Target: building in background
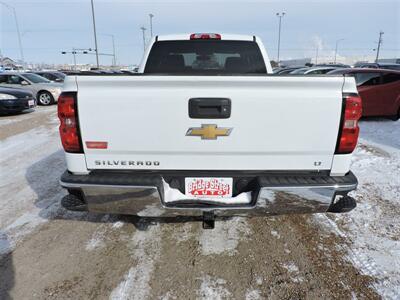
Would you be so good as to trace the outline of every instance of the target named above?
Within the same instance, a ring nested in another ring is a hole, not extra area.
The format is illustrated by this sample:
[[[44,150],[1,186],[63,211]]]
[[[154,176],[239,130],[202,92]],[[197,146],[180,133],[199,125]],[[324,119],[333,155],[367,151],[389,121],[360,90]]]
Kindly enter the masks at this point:
[[[311,58],[301,58],[299,59],[281,60],[281,62],[280,63],[282,67],[302,66],[306,66],[306,64],[310,64],[311,62]]]
[[[382,59],[378,59],[378,63],[391,63],[400,64],[400,58],[386,58]]]
[[[0,70],[19,70],[23,68],[22,64],[19,63],[15,61],[8,57],[4,57],[0,56]]]

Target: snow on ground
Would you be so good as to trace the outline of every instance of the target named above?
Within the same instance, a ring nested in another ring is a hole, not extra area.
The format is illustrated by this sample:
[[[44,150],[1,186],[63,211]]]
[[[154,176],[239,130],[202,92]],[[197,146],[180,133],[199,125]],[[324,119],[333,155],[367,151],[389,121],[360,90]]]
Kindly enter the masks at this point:
[[[216,300],[229,299],[231,294],[225,287],[226,282],[224,279],[216,278],[212,278],[211,276],[207,275],[202,278],[201,277],[202,284],[201,282],[200,290],[198,293],[200,299],[211,300]]]
[[[233,219],[224,221],[222,222],[218,222],[213,230],[203,230],[200,235],[199,240],[201,247],[203,256],[204,255],[223,254],[227,254],[231,256],[236,253],[236,248],[240,240],[244,240],[250,233],[249,225],[247,224],[246,219],[240,218],[233,218]]]
[[[250,290],[246,292],[246,294],[245,299],[248,300],[258,300],[264,298],[261,295],[260,291],[258,290]]]
[[[328,227],[339,235],[350,239],[351,245],[348,250],[348,258],[363,274],[370,275],[378,280],[374,285],[379,294],[386,299],[398,299],[400,292],[400,153],[400,121],[394,122],[390,120],[376,119],[360,122],[361,134],[360,143],[353,157],[353,163],[351,168],[358,178],[359,182],[358,190],[351,194],[357,199],[357,208],[350,213],[326,216],[322,215],[315,215],[314,220]]]
[[[0,117],[0,126],[10,125],[11,124],[16,123],[33,118],[40,114],[44,116],[48,114],[50,112],[55,110],[55,106],[49,106],[45,107],[36,108],[33,110],[28,110],[17,115],[3,116]]]
[[[40,224],[47,221],[48,217],[59,208],[58,202],[61,190],[58,184],[59,174],[64,166],[61,151],[59,154],[60,144],[57,136],[57,127],[52,125],[51,129],[41,126],[23,133],[15,135],[4,140],[0,141],[0,243],[0,252],[4,253],[12,250],[18,241]],[[54,116],[50,124],[55,125],[57,121]],[[59,166],[59,168],[49,168],[48,165]],[[53,189],[55,193],[45,193]],[[41,177],[43,180],[33,180]],[[58,163],[52,164],[53,160]]]
[[[148,299],[151,291],[149,284],[154,267],[155,262],[159,257],[161,253],[161,228],[159,224],[158,225],[150,226],[148,230],[144,231],[137,230],[132,238],[130,246],[132,250],[132,259],[136,261],[135,265],[131,268],[125,276],[123,281],[113,290],[110,296],[110,300],[121,300],[126,299],[135,300]]]

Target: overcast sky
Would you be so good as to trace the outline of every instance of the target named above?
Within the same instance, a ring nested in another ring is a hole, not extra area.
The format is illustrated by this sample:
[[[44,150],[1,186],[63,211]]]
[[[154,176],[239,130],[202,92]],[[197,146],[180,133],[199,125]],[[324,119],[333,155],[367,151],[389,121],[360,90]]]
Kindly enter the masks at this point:
[[[149,27],[149,12],[154,14],[154,34],[206,32],[253,34],[261,37],[272,59],[277,57],[278,21],[276,12],[286,12],[282,25],[281,58],[314,57],[317,45],[320,49],[319,55],[324,56],[332,55],[336,40],[341,39],[338,52],[340,56],[357,56],[361,58],[374,55],[380,30],[384,31],[381,57],[400,57],[400,0],[354,1],[356,0],[282,1],[162,1],[94,0],[100,52],[112,53],[111,37],[105,34],[114,34],[118,63],[133,64],[140,62],[143,50],[141,26]],[[67,63],[72,62],[72,55],[61,55],[61,50],[69,50],[73,47],[80,48],[94,47],[90,0],[0,0],[16,8],[19,21],[25,58],[27,62]],[[0,48],[2,55],[16,59],[20,57],[14,19],[11,11],[0,4]],[[77,56],[78,63],[95,62],[94,56]],[[101,57],[101,63],[108,64],[112,61],[110,57]]]

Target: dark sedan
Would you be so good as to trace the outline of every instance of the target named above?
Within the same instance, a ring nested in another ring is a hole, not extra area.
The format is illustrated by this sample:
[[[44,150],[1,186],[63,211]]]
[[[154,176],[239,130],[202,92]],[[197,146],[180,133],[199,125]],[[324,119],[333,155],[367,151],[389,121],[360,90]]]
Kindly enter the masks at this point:
[[[0,114],[17,113],[29,109],[36,107],[36,101],[31,92],[19,89],[10,88],[6,88],[0,87]]]
[[[36,74],[45,78],[53,82],[60,82],[60,83],[64,82],[64,80],[66,76],[64,73],[57,71],[37,71],[33,72],[30,72]]]

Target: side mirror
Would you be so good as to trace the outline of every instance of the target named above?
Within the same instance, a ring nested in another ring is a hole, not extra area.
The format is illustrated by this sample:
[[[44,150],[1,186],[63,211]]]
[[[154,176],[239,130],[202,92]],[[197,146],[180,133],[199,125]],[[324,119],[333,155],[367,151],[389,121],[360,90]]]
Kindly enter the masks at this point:
[[[26,80],[22,80],[24,81],[21,81],[21,85],[25,85],[23,86],[28,85],[29,85],[29,81],[28,83]]]

